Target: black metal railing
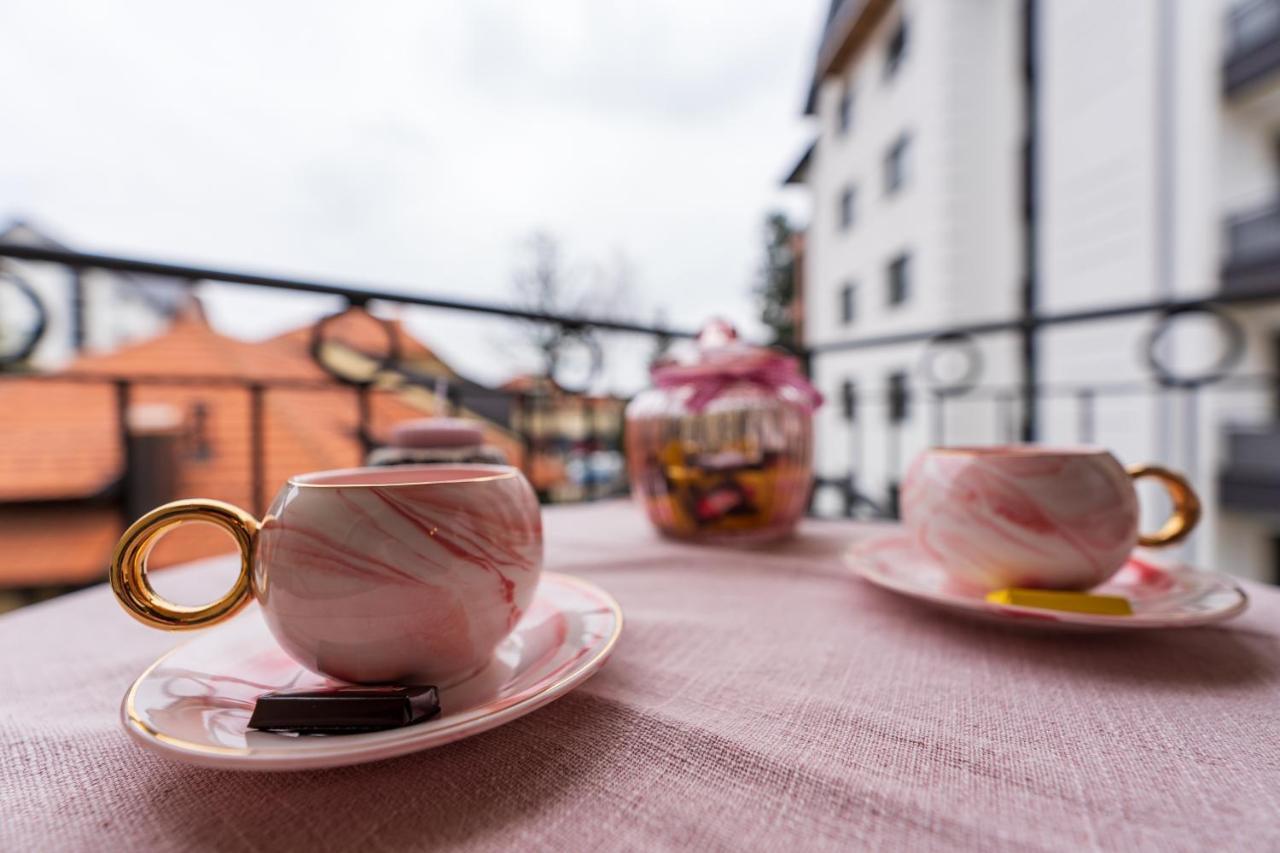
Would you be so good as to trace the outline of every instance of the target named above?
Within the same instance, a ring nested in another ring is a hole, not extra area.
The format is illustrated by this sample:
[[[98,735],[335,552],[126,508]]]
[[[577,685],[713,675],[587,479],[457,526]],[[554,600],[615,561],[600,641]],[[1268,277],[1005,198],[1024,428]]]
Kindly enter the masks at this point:
[[[841,418],[827,450],[850,460],[834,475],[819,462],[818,489],[835,491],[840,500],[839,513],[852,517],[891,519],[898,517],[895,493],[912,455],[907,446],[913,442],[917,447],[956,444],[1008,444],[1020,442],[1020,384],[981,385],[955,394],[914,385],[873,387],[860,394],[855,416]],[[1117,433],[1103,424],[1121,407],[1139,401],[1164,400],[1175,413],[1178,440],[1168,449],[1184,468],[1198,468],[1201,461],[1199,419],[1205,394],[1249,396],[1265,405],[1252,407],[1262,414],[1256,423],[1226,421],[1221,424],[1226,465],[1237,477],[1246,472],[1280,490],[1280,455],[1266,455],[1280,450],[1280,428],[1273,407],[1264,403],[1280,395],[1280,375],[1243,373],[1188,385],[1150,381],[1043,384],[1036,386],[1036,405],[1054,408],[1053,431],[1042,438],[1058,443],[1106,446],[1116,444]],[[875,455],[883,475],[875,482],[869,482],[865,471],[872,441],[881,447]],[[1231,508],[1280,516],[1280,503],[1271,506],[1235,501]]]
[[[1258,328],[1248,333],[1242,321],[1257,306],[1280,305],[1280,275],[1268,275],[1246,290],[1229,288],[1204,296],[1142,301],[820,342],[800,355],[824,379],[823,361],[834,354],[915,346],[916,361],[875,387],[849,388],[830,396],[815,487],[816,511],[829,510],[833,493],[838,515],[896,517],[898,485],[914,448],[928,444],[1009,442],[1038,439],[1113,444],[1114,411],[1138,399],[1156,400],[1169,414],[1165,448],[1181,467],[1203,469],[1217,463],[1205,454],[1202,429],[1205,396],[1251,395],[1254,418],[1223,424],[1221,434],[1210,437],[1227,459],[1211,476],[1221,476],[1220,494],[1234,508],[1264,514],[1275,509],[1258,503],[1261,495],[1280,494],[1280,467],[1256,466],[1233,456],[1239,448],[1267,446],[1280,394],[1277,378],[1265,370],[1275,361],[1241,369],[1248,343],[1257,349]],[[343,390],[351,395],[357,426],[352,439],[362,453],[373,439],[369,399],[382,386],[439,389],[438,378],[414,375],[391,345],[377,360],[377,371],[358,379],[336,372],[323,358],[326,327],[335,314],[313,325],[311,353],[331,378],[312,382],[153,375],[144,376],[13,373],[11,377],[48,382],[90,381],[113,386],[121,457],[128,453],[126,415],[138,389],[148,385],[200,385],[238,389],[248,397],[252,502],[260,511],[269,490],[262,420],[272,393]],[[576,330],[642,334],[657,337],[689,337],[691,333],[608,319],[561,315],[410,293],[0,244],[0,258],[58,264],[78,272],[99,269],[167,276],[183,282],[214,281],[336,296],[344,302],[344,311],[363,310],[383,303],[556,324]],[[1041,367],[1027,356],[1046,332],[1118,320],[1147,318],[1146,334],[1134,342],[1146,376],[1140,380],[1082,383],[1047,383],[1037,374]],[[526,466],[540,455],[562,455],[566,438],[535,424],[550,402],[542,393],[500,391],[454,384],[444,393],[448,411],[474,414],[484,400],[504,402],[507,423],[525,451]],[[1213,363],[1196,370],[1182,369],[1167,357],[1168,341],[1176,325],[1191,316],[1211,325],[1219,352]],[[1280,215],[1270,209],[1247,221],[1231,221],[1228,266],[1280,243]],[[584,449],[620,449],[620,425],[607,437],[596,433],[600,401],[574,397],[566,405],[581,407]],[[1000,381],[984,380],[983,343],[999,339],[1024,358]],[[580,495],[586,499],[613,494],[619,477],[606,481],[587,472]],[[31,351],[30,341],[6,345],[9,352]],[[938,365],[949,360],[953,369],[944,376]],[[48,325],[41,319],[32,326],[38,332]]]
[[[817,512],[867,518],[898,518],[898,490],[912,456],[924,447],[959,443],[976,445],[1036,441],[1134,447],[1188,473],[1219,510],[1247,514],[1258,529],[1274,526],[1275,558],[1254,573],[1280,581],[1280,465],[1269,455],[1280,446],[1280,321],[1267,322],[1280,304],[1280,266],[1256,273],[1248,288],[1229,287],[1231,265],[1264,257],[1280,242],[1280,215],[1270,209],[1249,220],[1247,235],[1233,219],[1237,239],[1229,244],[1223,289],[1203,296],[1152,300],[888,334],[824,341],[810,348],[809,359],[815,374],[831,384],[823,388],[833,403],[821,431],[815,498]],[[1024,357],[1044,348],[1038,337],[1100,325],[1131,330],[1136,320],[1146,327],[1131,343],[1138,362],[1127,366],[1111,357],[1116,379],[1083,382],[1045,381],[1044,365]],[[870,379],[863,364],[831,357],[855,352],[878,353],[875,362],[884,365],[887,353],[899,353],[897,365]],[[984,380],[984,355],[996,352],[1023,353],[1024,361],[999,361],[1000,380]],[[1194,538],[1187,553],[1193,558],[1199,545]],[[1205,357],[1189,366],[1190,354]],[[945,377],[937,365],[950,362]]]
[[[1223,272],[1223,287],[1228,294],[1246,294],[1255,290],[1265,290],[1280,280],[1280,201],[1273,201],[1265,205],[1228,217],[1225,224],[1226,257]]]
[[[1228,51],[1235,53],[1253,48],[1271,39],[1280,38],[1280,0],[1243,0],[1232,5],[1228,10],[1226,34]]]
[[[1242,0],[1229,9],[1226,19],[1226,52],[1224,86],[1229,95],[1239,92],[1280,68],[1280,0]]]
[[[611,318],[564,314],[353,283],[326,282],[69,251],[39,246],[0,243],[0,307],[19,305],[29,321],[25,329],[0,336],[0,390],[8,382],[41,383],[41,387],[70,383],[110,390],[110,406],[99,419],[105,429],[114,430],[118,477],[102,492],[77,499],[119,508],[121,526],[135,508],[138,483],[131,483],[129,412],[134,403],[154,389],[211,389],[242,395],[247,441],[248,504],[261,513],[276,485],[271,482],[266,422],[274,394],[339,393],[350,395],[352,464],[356,464],[376,441],[372,401],[377,394],[411,389],[432,394],[441,413],[481,418],[506,434],[519,446],[522,464],[531,476],[541,461],[554,460],[569,468],[576,484],[562,484],[542,497],[600,498],[626,490],[621,470],[621,399],[592,397],[557,388],[552,382],[520,391],[491,388],[456,376],[422,375],[401,351],[399,332],[378,314],[385,308],[469,313],[501,320],[554,325],[587,343],[597,370],[604,353],[595,336],[602,334],[630,334],[665,339],[693,336],[691,332]],[[166,371],[165,365],[151,365],[142,373],[105,370],[42,372],[24,366],[51,327],[50,309],[23,276],[34,274],[33,265],[52,264],[65,270],[77,294],[93,286],[92,271],[167,278],[178,288],[213,282],[270,290],[337,297],[342,308],[313,323],[308,350],[313,361],[324,371],[315,379],[237,377],[211,370],[208,376]],[[383,325],[388,337],[384,351],[364,354],[368,369],[353,375],[331,362],[331,324],[350,313],[364,314]],[[595,463],[611,453],[609,465]],[[575,428],[561,429],[567,419]]]
[[[94,269],[164,277],[195,284],[207,281],[339,297],[350,306],[361,307],[377,302],[472,313],[511,319],[534,321],[574,328],[637,333],[652,336],[691,337],[693,333],[615,319],[553,313],[514,306],[451,298],[437,297],[409,291],[387,289],[359,283],[328,282],[234,271],[97,254],[72,252],[43,247],[0,243],[0,258],[50,262],[80,271]]]
[[[1134,430],[1136,400],[1147,405],[1147,447],[1154,446],[1162,461],[1189,471],[1199,487],[1213,494],[1218,508],[1251,514],[1255,521],[1280,520],[1280,463],[1259,463],[1258,455],[1280,446],[1280,323],[1268,324],[1261,309],[1280,306],[1280,207],[1278,203],[1226,220],[1222,289],[1203,295],[1116,303],[1060,312],[1032,311],[1017,317],[826,340],[812,344],[806,356],[812,370],[823,379],[834,410],[823,415],[815,500],[818,511],[873,518],[895,518],[898,514],[898,486],[913,453],[925,446],[955,443],[985,444],[1044,440],[1117,446]],[[1133,321],[1145,321],[1147,329],[1131,342],[1139,364],[1110,366],[1133,379],[1081,383],[1046,381],[1038,353],[1047,334],[1104,325],[1132,329]],[[1210,360],[1195,367],[1179,365],[1174,329],[1186,321],[1200,325],[1197,351]],[[894,352],[901,354],[895,368],[869,380],[863,366],[841,354],[876,353],[878,363]],[[994,343],[1008,352],[999,381],[984,378],[984,355]],[[944,377],[936,367],[949,358],[952,370]]]
[[[1280,258],[1280,202],[1271,202],[1265,206],[1227,218],[1227,249],[1231,262],[1243,265]]]

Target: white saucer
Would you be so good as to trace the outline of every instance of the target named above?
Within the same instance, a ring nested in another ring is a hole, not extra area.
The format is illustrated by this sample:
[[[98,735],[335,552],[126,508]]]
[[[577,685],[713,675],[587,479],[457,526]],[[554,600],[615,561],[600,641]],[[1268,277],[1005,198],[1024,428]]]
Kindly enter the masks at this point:
[[[299,736],[247,730],[247,723],[259,694],[287,688],[323,687],[337,683],[302,668],[277,647],[255,605],[226,625],[212,629],[161,657],[134,682],[122,701],[121,721],[128,734],[141,746],[170,758],[207,767],[253,770],[296,770],[339,766],[380,760],[446,744],[502,725],[553,701],[590,677],[610,655],[622,630],[622,611],[614,598],[591,582],[555,573],[543,573],[534,601],[511,635],[499,645],[492,662],[478,674],[458,684],[440,689],[441,714],[423,723],[386,731],[336,736]]]
[[[1127,597],[1134,613],[1126,616],[1078,613],[987,602],[981,592],[956,588],[937,561],[914,546],[904,533],[893,533],[858,542],[846,552],[845,562],[857,575],[879,587],[944,608],[1005,623],[1039,628],[1089,630],[1160,629],[1200,626],[1232,618],[1247,609],[1247,595],[1230,577],[1183,566],[1160,566],[1136,552],[1115,576],[1090,592]]]

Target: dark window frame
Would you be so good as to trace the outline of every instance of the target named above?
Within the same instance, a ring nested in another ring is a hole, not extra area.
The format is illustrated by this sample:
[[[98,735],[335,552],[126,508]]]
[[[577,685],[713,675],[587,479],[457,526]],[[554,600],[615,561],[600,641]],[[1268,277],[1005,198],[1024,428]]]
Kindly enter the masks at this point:
[[[894,29],[887,40],[885,48],[884,71],[884,78],[886,81],[894,79],[905,60],[909,46],[910,31],[907,19],[903,17],[898,20]]]
[[[842,136],[847,134],[851,131],[853,124],[853,116],[856,103],[855,93],[850,85],[844,84],[837,107],[836,126],[837,133]]]
[[[190,424],[187,435],[188,443],[188,455],[192,460],[202,462],[211,459],[214,455],[212,442],[209,434],[210,406],[203,400],[196,400],[191,405],[189,411],[189,420]]]
[[[904,251],[893,257],[886,267],[886,304],[890,307],[895,307],[906,304],[911,298],[911,278],[913,262],[911,253]]]
[[[909,175],[909,171],[906,160],[910,153],[912,139],[910,133],[905,131],[897,137],[888,150],[885,155],[883,166],[884,170],[884,188],[886,195],[894,195],[906,185]]]
[[[903,369],[894,371],[888,374],[886,382],[887,417],[890,424],[902,424],[910,418],[910,400],[909,377],[907,371]]]
[[[856,220],[856,187],[852,184],[846,184],[840,194],[838,204],[838,220],[840,231],[848,230],[853,227]]]
[[[838,301],[839,315],[841,324],[846,326],[852,324],[856,318],[856,305],[857,283],[853,281],[847,281],[840,286]]]
[[[841,384],[840,390],[841,408],[842,417],[847,422],[852,423],[856,421],[857,416],[858,398],[857,383],[849,379],[845,379]]]

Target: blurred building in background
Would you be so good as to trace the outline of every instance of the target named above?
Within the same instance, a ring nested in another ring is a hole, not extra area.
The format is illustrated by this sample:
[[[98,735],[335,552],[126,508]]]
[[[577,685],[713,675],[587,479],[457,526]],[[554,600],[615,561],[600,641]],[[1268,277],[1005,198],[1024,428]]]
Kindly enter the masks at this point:
[[[626,492],[626,473],[622,446],[626,398],[570,392],[545,376],[527,374],[514,377],[503,384],[501,390],[511,393],[520,403],[511,414],[511,429],[528,439],[527,475],[545,502],[566,502],[618,495]]]
[[[289,333],[262,342],[246,342],[217,333],[196,310],[179,316],[161,335],[116,350],[78,357],[62,370],[36,378],[11,377],[0,384],[0,408],[5,440],[0,446],[0,546],[5,554],[0,590],[14,604],[101,581],[112,549],[126,521],[170,500],[196,496],[228,501],[261,514],[264,502],[294,473],[362,465],[363,451],[353,389],[334,383],[308,352],[309,335]],[[374,444],[395,422],[444,413],[448,403],[422,387],[386,382],[368,393]],[[158,566],[226,552],[232,544],[219,530],[195,528],[170,542],[157,555]],[[523,444],[505,426],[485,420],[486,442],[502,449],[515,464],[523,464]],[[402,352],[429,353],[395,325]],[[262,431],[254,435],[252,409],[260,405]],[[263,494],[254,494],[255,477],[261,479]]]
[[[1280,442],[1272,382],[1198,384],[1242,344],[1237,374],[1274,374],[1280,361],[1280,304],[1227,310],[1226,323],[1202,314],[1176,319],[1153,341],[1154,315],[1104,316],[1110,307],[1181,300],[1280,284],[1280,3],[1270,0],[1125,0],[947,0],[834,0],[818,50],[806,110],[817,123],[816,140],[788,177],[811,192],[812,214],[804,251],[804,330],[816,382],[832,403],[819,413],[819,471],[832,480],[853,471],[853,493],[892,506],[905,461],[930,442],[987,443],[1031,438],[1052,443],[1092,442],[1109,446],[1126,462],[1155,460],[1187,470],[1207,503],[1207,518],[1186,556],[1273,581],[1280,565]],[[1097,320],[1044,327],[1031,345],[1016,330],[959,337],[947,345],[891,340],[893,335],[1033,316],[1097,312]],[[1034,405],[1024,405],[1021,383],[1035,384]]]
[[[525,376],[493,389],[461,375],[394,318],[372,316],[359,307],[265,340],[247,341],[220,333],[207,322],[191,281],[84,271],[53,264],[5,260],[3,293],[14,305],[0,305],[6,357],[29,348],[29,353],[0,365],[0,611],[104,580],[113,545],[128,522],[161,503],[192,496],[228,501],[261,515],[274,492],[294,473],[362,465],[367,451],[384,443],[397,423],[440,415],[469,418],[481,425],[485,444],[525,471],[539,494],[546,501],[582,500],[615,494],[626,487],[620,450],[623,400],[575,394],[543,379]],[[220,531],[195,527],[161,544],[153,562],[159,566],[227,552],[233,545]],[[64,249],[23,225],[5,233],[7,243]]]
[[[31,352],[22,359],[28,366],[45,369],[60,367],[82,352],[107,350],[160,333],[187,306],[190,296],[189,283],[169,278],[98,270],[85,272],[38,264],[11,263],[6,273],[10,278],[0,290],[0,352],[11,353],[27,343],[28,333],[43,325],[43,332]],[[0,241],[17,245],[64,249],[69,248],[30,224],[18,219],[0,229]]]

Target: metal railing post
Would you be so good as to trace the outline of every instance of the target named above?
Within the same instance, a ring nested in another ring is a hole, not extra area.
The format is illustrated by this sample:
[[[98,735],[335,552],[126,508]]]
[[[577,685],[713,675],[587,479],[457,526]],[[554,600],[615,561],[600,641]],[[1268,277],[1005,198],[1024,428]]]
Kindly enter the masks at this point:
[[[134,520],[128,517],[130,511],[133,463],[131,456],[131,443],[129,439],[129,410],[131,405],[132,389],[129,380],[119,379],[114,382],[115,394],[116,424],[121,465],[121,471],[118,501],[123,521],[122,528]]]
[[[258,383],[249,385],[249,419],[250,441],[251,502],[255,513],[260,517],[266,512],[265,439],[265,386]]]
[[[357,418],[357,437],[360,445],[361,459],[359,464],[363,464],[363,458],[373,449],[375,442],[372,434],[371,419],[371,413],[370,386],[366,384],[356,386]]]
[[[1092,444],[1095,440],[1095,392],[1091,389],[1082,389],[1077,392],[1078,414],[1077,432],[1080,443],[1085,444]]]
[[[932,407],[931,444],[935,446],[941,446],[945,444],[945,407],[946,395],[935,390],[932,394]]]

